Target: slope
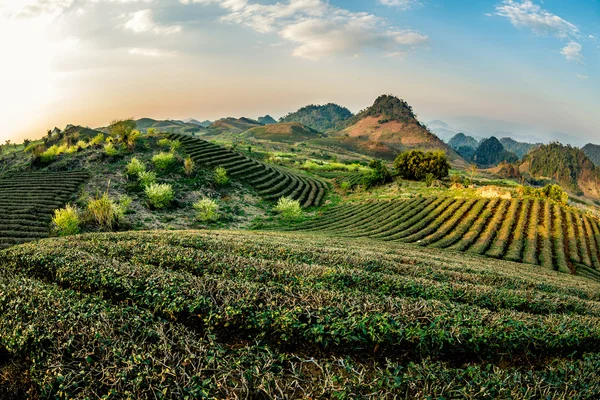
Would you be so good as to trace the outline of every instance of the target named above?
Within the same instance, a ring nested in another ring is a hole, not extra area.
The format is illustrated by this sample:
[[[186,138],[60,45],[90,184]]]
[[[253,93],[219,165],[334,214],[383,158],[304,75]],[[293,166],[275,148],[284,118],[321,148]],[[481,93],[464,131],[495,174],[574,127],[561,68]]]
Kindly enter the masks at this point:
[[[600,145],[592,144],[593,143],[589,143],[580,149],[585,153],[585,154],[596,166],[600,166]]]
[[[227,117],[214,122],[213,124],[208,127],[208,135],[217,135],[223,133],[235,133],[233,134],[241,133],[258,126],[262,126],[262,124],[257,121],[245,117],[237,118]]]
[[[346,126],[347,120],[354,115],[347,108],[331,103],[324,105],[309,105],[302,108],[281,118],[279,122],[287,123],[294,122],[300,123],[321,132],[328,132],[342,129]]]
[[[244,134],[257,139],[291,143],[300,142],[312,139],[323,137],[324,135],[313,129],[299,123],[292,122],[288,123],[271,124],[252,128]]]

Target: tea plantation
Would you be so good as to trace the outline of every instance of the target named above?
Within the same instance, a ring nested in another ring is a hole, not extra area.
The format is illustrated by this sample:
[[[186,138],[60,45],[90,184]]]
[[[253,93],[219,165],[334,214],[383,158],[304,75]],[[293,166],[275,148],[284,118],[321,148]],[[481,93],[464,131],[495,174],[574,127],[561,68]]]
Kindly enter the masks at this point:
[[[191,158],[199,164],[204,166],[225,168],[228,175],[236,179],[240,179],[246,182],[257,191],[259,195],[268,200],[277,200],[282,197],[288,197],[294,200],[298,200],[303,207],[319,206],[327,191],[327,184],[320,179],[316,179],[284,167],[264,163],[247,157],[239,153],[201,139],[179,134],[172,134],[168,136],[173,140],[179,140]]]
[[[13,245],[30,241],[49,236],[49,223],[54,210],[60,208],[76,193],[78,188],[88,177],[87,171],[68,171],[66,172],[41,172],[19,173],[0,176],[0,249]]]
[[[600,226],[598,220],[576,210],[543,199],[502,199],[434,197],[419,197],[411,200],[372,201],[351,205],[346,204],[330,210],[321,217],[300,225],[300,229],[344,237],[361,237],[387,241],[405,242],[424,246],[470,252],[491,257],[537,265],[567,273],[575,273],[600,280]]]
[[[2,398],[19,397],[64,398],[464,398],[598,398],[600,394],[600,285],[592,280],[530,265],[490,259],[483,264],[479,256],[399,243],[356,239],[335,239],[303,233],[270,233],[227,231],[154,231],[148,232],[96,233],[30,243],[0,251],[0,384]]]

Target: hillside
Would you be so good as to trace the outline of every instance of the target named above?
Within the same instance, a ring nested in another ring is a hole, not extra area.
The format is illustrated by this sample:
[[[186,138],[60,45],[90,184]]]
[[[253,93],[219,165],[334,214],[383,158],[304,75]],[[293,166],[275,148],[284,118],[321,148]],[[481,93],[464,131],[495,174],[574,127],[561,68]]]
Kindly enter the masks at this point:
[[[147,132],[148,129],[153,128],[164,132],[177,133],[198,133],[205,130],[203,127],[193,122],[188,122],[169,120],[156,120],[149,118],[142,118],[137,120],[136,119],[137,129],[143,132]],[[106,133],[108,128],[103,128],[102,131]]]
[[[504,137],[500,139],[500,143],[503,145],[504,149],[517,155],[519,159],[522,159],[528,152],[534,148],[538,147],[542,144],[535,144],[523,142],[520,142],[508,137]]]
[[[387,95],[383,95],[376,99],[373,105],[364,110],[349,120],[350,126],[338,134],[345,135],[367,141],[380,142],[400,152],[413,149],[428,151],[444,151],[452,163],[464,166],[464,160],[453,150],[436,136],[427,130],[416,118],[411,106],[399,98]]]
[[[266,116],[259,117],[256,121],[264,125],[274,124],[278,123],[277,122],[274,118],[269,115],[264,115]]]
[[[479,142],[475,139],[462,133],[459,133],[454,136],[448,141],[448,145],[455,150],[457,150],[461,147],[469,147],[473,149],[477,149]]]
[[[549,178],[554,180],[564,187],[576,194],[582,194],[589,197],[599,198],[600,192],[600,188],[598,184],[599,178],[599,173],[595,166],[582,150],[568,145],[563,145],[559,143],[549,143],[551,144],[541,146],[531,151],[525,156],[521,165],[520,170],[529,174],[535,178]]]
[[[302,108],[281,118],[279,122],[285,123],[294,122],[300,123],[318,131],[323,132],[336,131],[342,129],[346,126],[347,122],[353,115],[347,108],[331,103],[324,105],[310,105]]]
[[[596,145],[591,143],[589,143],[580,149],[584,152],[584,153],[596,166],[600,166],[600,145]]]
[[[132,398],[345,398],[351,389],[352,398],[380,398],[520,398],[524,392],[532,398],[571,398],[575,387],[580,398],[596,398],[600,390],[596,374],[600,363],[600,285],[590,280],[546,270],[539,267],[494,260],[482,263],[480,257],[402,244],[330,238],[321,235],[223,231],[160,231],[85,235],[62,239],[49,239],[0,252],[0,342],[3,346],[0,385],[3,393],[31,393],[40,398],[107,398],[125,392]]]
[[[282,123],[266,125],[253,128],[246,132],[245,135],[256,138],[257,139],[291,143],[300,142],[322,137],[325,135],[313,129],[299,123],[290,122],[292,123]]]
[[[492,137],[482,140],[474,153],[473,160],[476,164],[482,167],[493,167],[503,162],[512,163],[518,161],[518,156],[515,154],[506,150],[498,139],[492,136]]]
[[[208,127],[208,134],[214,135],[224,133],[242,133],[251,129],[258,126],[262,126],[262,124],[257,121],[245,117],[237,118],[227,117],[214,122],[213,124]]]

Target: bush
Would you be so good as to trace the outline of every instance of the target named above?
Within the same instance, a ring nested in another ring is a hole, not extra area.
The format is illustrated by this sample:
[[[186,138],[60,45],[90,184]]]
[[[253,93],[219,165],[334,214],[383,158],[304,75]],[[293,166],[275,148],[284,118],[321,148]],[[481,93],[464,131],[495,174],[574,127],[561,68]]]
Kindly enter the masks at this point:
[[[44,163],[49,163],[55,160],[58,155],[60,154],[60,150],[58,146],[54,145],[44,151],[40,156],[40,161]]]
[[[119,152],[112,143],[107,143],[106,145],[105,143],[104,150],[105,154],[110,157],[113,157],[119,154]]]
[[[163,208],[169,205],[174,198],[174,192],[170,184],[158,184],[154,183],[145,187],[145,192],[149,200],[151,205],[156,208]]]
[[[55,230],[59,236],[66,236],[76,234],[80,231],[79,230],[80,220],[78,212],[76,208],[70,205],[66,205],[64,208],[55,210],[52,220]]]
[[[186,176],[190,177],[192,175],[195,168],[195,164],[193,160],[188,156],[184,161],[184,171],[186,175]]]
[[[171,140],[170,140],[167,138],[162,138],[157,141],[157,145],[161,147],[170,147]]]
[[[196,218],[201,221],[205,222],[216,221],[218,217],[219,206],[214,200],[204,197],[193,204],[194,209],[197,211]]]
[[[424,180],[425,181],[426,187],[432,187],[434,181],[436,181],[436,180],[435,176],[431,173],[427,173]]]
[[[101,133],[97,135],[90,141],[90,145],[99,145],[103,143],[105,139],[104,134]]]
[[[293,200],[287,197],[283,197],[278,200],[277,204],[274,209],[274,210],[279,213],[283,220],[292,221],[298,220],[302,217],[303,213],[299,200]]]
[[[165,170],[169,168],[176,160],[174,154],[165,152],[161,152],[161,153],[156,154],[152,157],[152,161],[156,168],[160,170]]]
[[[79,140],[76,145],[77,149],[78,148],[84,149],[88,147],[88,143],[83,140]]]
[[[222,167],[216,167],[214,171],[214,181],[217,185],[221,186],[225,185],[229,182],[229,178],[228,178],[226,169]]]
[[[553,184],[549,184],[541,188],[535,188],[528,186],[520,186],[518,189],[518,193],[522,196],[530,196],[550,199],[559,203],[566,204],[568,203],[568,195],[559,185]]]
[[[170,142],[170,146],[169,146],[172,152],[174,152],[178,150],[181,146],[181,142],[178,140],[174,140]]]
[[[155,172],[143,171],[138,173],[138,181],[140,185],[140,186],[145,187],[144,188],[152,184],[156,183],[157,179]]]
[[[346,192],[350,190],[352,186],[350,182],[348,181],[343,181],[340,185],[340,189],[344,192]]]
[[[130,176],[136,176],[140,174],[141,172],[145,172],[146,168],[145,164],[138,159],[134,157],[133,157],[127,165],[126,168],[126,174]]]
[[[392,182],[392,176],[389,170],[383,163],[381,160],[372,160],[369,164],[369,166],[372,170],[372,172],[366,175],[363,179],[362,183],[365,188],[371,188],[377,186],[386,184]]]
[[[394,162],[394,166],[399,176],[405,179],[423,181],[428,174],[432,174],[436,180],[448,176],[450,167],[445,154],[442,152],[423,152],[419,150],[413,150],[400,154]]]
[[[94,221],[99,226],[111,230],[118,225],[121,214],[119,207],[109,196],[106,192],[99,198],[90,200],[87,207]]]

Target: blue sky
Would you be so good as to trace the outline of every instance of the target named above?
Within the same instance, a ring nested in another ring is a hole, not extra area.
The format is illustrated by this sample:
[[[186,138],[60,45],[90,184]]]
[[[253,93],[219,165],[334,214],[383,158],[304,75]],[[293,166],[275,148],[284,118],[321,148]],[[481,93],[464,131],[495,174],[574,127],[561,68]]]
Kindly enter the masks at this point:
[[[278,117],[309,103],[336,102],[356,111],[369,105],[379,93],[393,93],[409,101],[424,122],[438,118],[458,129],[482,136],[502,131],[548,140],[569,136],[572,143],[600,142],[600,15],[599,0],[505,0],[459,1],[437,0],[155,0],[0,0],[0,35],[11,40],[0,42],[0,51],[7,56],[0,75],[0,83],[5,93],[0,118],[9,128],[0,139],[41,136],[46,128],[72,123],[98,127],[115,118],[134,117],[213,119],[226,116],[260,116],[268,113]]]

